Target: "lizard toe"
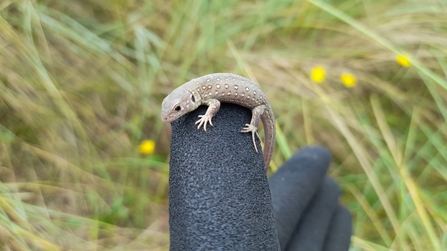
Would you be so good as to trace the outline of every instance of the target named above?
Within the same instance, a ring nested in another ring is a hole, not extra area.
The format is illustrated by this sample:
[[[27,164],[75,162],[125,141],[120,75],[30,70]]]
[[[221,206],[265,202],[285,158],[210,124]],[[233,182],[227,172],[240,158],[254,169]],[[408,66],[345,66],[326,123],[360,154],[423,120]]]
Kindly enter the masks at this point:
[[[199,115],[200,119],[195,122],[195,124],[199,124],[198,125],[197,129],[201,129],[200,128],[203,124],[204,131],[206,131],[206,127],[208,123],[212,126],[213,126],[212,121],[212,117],[205,115]]]
[[[241,131],[242,133],[255,132],[257,131],[257,127],[253,125],[249,124],[245,124],[245,126]]]

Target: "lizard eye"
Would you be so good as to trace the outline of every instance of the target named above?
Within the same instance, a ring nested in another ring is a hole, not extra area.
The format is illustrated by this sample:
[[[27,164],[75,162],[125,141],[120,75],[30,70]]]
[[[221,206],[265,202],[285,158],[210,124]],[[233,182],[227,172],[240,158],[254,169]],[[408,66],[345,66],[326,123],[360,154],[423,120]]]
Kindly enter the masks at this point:
[[[181,106],[179,105],[178,105],[174,108],[175,112],[176,110],[177,112],[182,110]]]
[[[191,95],[191,100],[194,104],[195,103],[195,99],[194,95]]]

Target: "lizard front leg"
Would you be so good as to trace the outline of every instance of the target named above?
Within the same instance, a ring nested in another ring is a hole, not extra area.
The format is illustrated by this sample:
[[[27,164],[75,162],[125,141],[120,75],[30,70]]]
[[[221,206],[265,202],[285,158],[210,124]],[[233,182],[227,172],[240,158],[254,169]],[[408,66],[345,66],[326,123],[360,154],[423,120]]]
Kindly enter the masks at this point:
[[[208,108],[205,114],[204,115],[200,115],[197,117],[201,118],[194,123],[199,125],[198,126],[197,129],[201,129],[199,128],[203,125],[205,132],[206,130],[206,126],[208,123],[212,126],[213,126],[212,121],[213,116],[217,113],[220,107],[220,102],[216,99],[211,99],[209,100],[204,102],[205,105],[208,105]]]
[[[252,139],[256,152],[258,153],[257,147],[255,141],[255,134],[259,137],[258,132],[257,134],[257,129],[259,125],[261,116],[266,108],[266,106],[265,105],[261,105],[252,109],[252,118],[250,124],[245,124],[245,127],[240,131],[243,133],[247,133],[251,132],[252,134]]]

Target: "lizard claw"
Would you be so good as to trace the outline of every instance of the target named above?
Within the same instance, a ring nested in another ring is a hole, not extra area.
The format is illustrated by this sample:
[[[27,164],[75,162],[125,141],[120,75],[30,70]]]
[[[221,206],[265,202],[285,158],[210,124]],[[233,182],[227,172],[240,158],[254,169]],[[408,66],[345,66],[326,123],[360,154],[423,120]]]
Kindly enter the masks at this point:
[[[205,132],[206,130],[206,126],[208,123],[212,126],[213,126],[212,119],[211,121],[212,117],[213,116],[205,115],[207,114],[203,115],[200,115],[197,117],[201,118],[194,123],[199,125],[198,126],[197,129],[201,129],[200,128],[203,124],[204,130]]]
[[[249,133],[250,131],[252,135],[252,139],[255,149],[256,153],[258,153],[257,147],[255,141],[255,133],[259,139],[259,136],[257,132],[257,127],[251,124],[245,124],[245,127],[239,132],[245,133]]]

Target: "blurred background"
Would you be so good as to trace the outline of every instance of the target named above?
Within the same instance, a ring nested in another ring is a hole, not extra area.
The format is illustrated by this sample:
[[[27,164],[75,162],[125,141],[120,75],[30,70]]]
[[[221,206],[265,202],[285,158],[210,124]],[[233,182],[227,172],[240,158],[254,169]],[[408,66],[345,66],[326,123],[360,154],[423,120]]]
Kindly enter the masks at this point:
[[[168,171],[170,126],[160,121],[160,102],[172,89],[193,78],[215,72],[230,72],[245,76],[260,84],[266,93],[277,117],[278,137],[270,173],[274,172],[294,151],[305,145],[318,144],[329,148],[334,156],[329,173],[340,184],[342,191],[341,203],[347,206],[353,215],[354,227],[351,250],[447,250],[447,79],[447,2],[443,0],[267,0],[263,1],[237,0],[220,1],[200,0],[0,0],[0,242],[1,250],[169,250],[168,208]]]

